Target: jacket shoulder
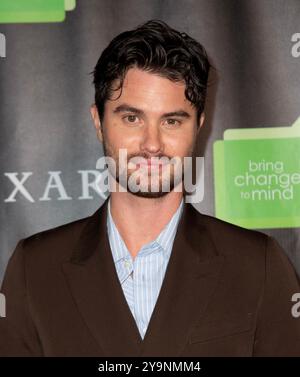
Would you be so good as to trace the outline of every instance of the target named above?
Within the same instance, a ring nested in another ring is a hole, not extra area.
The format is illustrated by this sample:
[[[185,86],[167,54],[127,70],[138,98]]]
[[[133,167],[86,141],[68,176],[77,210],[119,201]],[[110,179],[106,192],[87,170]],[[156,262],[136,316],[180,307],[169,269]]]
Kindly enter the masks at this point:
[[[16,250],[21,250],[21,252],[25,253],[26,257],[31,257],[34,259],[48,258],[49,257],[53,260],[61,261],[69,259],[81,231],[92,215],[90,215],[61,225],[38,232],[20,240],[17,245]]]
[[[205,227],[209,233],[218,251],[222,254],[232,254],[243,255],[248,254],[253,258],[257,254],[265,254],[266,248],[269,241],[272,237],[260,231],[252,229],[248,229],[228,222],[209,215],[198,212],[200,221]]]

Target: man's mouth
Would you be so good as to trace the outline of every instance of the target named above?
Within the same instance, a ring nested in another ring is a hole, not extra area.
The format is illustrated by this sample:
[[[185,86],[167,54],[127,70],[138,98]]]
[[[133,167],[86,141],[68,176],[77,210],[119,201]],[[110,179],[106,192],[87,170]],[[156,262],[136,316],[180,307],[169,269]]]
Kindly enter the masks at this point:
[[[166,164],[165,162],[153,159],[148,159],[144,161],[142,161],[137,165],[146,166],[161,166]]]
[[[167,165],[169,161],[165,160],[161,160],[157,158],[151,158],[149,159],[142,159],[138,161],[134,162],[129,162],[128,167],[131,168],[162,168],[162,167]]]

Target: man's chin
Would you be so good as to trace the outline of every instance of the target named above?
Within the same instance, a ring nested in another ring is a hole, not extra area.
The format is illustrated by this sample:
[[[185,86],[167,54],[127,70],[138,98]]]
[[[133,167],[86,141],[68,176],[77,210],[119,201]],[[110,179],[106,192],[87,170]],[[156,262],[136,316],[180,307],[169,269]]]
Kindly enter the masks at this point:
[[[134,195],[138,197],[147,198],[152,199],[159,198],[163,197],[169,193],[171,191],[160,191],[156,192],[146,191],[138,191],[136,192],[128,190],[128,192],[129,192]]]
[[[151,186],[147,180],[143,182],[132,182],[124,177],[117,176],[116,179],[117,183],[123,188],[122,192],[127,191],[134,195],[139,197],[150,198],[160,198],[165,196],[174,190],[175,187],[183,182],[183,177],[176,177],[176,180],[174,182],[174,176],[168,183],[166,182],[162,183],[161,181],[155,181]]]
[[[160,198],[165,196],[171,192],[174,188],[174,185],[172,184],[165,186],[160,183],[159,185],[154,185],[155,189],[150,187],[147,187],[147,185],[132,185],[127,181],[126,183],[119,179],[119,176],[117,180],[117,181],[119,185],[124,190],[136,196],[146,198]]]

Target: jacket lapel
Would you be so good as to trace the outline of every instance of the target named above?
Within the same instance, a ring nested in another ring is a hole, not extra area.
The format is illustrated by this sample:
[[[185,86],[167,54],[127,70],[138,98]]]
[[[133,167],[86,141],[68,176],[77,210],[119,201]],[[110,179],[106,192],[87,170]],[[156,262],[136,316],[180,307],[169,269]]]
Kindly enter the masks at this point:
[[[202,215],[190,204],[185,204],[183,215],[179,223],[166,273],[156,305],[153,311],[145,337],[142,345],[141,356],[179,356],[188,341],[193,326],[200,321],[212,296],[218,284],[218,279],[224,259],[222,255],[218,255],[208,231],[205,226]]]
[[[102,206],[88,219],[80,235],[78,245],[69,262],[63,264],[63,269],[76,304],[85,322],[102,350],[102,354],[109,356],[178,356],[188,340],[193,325],[200,320],[217,285],[219,275],[223,261],[223,257],[218,255],[201,214],[190,204],[185,204],[174,241],[173,248],[159,295],[143,341],[125,297],[116,272],[109,244],[106,228],[106,220],[108,199]]]
[[[106,229],[106,220],[108,199],[102,206],[89,218],[81,233],[77,248],[74,252],[71,261],[63,264],[63,269],[69,284],[74,299],[83,319],[101,348],[101,354],[109,356],[134,356],[138,354],[142,340],[135,322],[122,290],[113,261]]]

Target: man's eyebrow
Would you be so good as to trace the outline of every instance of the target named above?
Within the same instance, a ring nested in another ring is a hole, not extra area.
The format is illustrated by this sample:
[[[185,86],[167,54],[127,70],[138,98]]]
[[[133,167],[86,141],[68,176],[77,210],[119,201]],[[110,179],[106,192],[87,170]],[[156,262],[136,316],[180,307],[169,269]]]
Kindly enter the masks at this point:
[[[175,116],[187,118],[189,118],[192,116],[189,113],[183,110],[178,110],[176,111],[175,111],[163,114],[162,117],[170,117]]]
[[[113,110],[113,114],[114,113],[129,112],[135,113],[140,115],[144,115],[144,111],[141,111],[143,110],[131,106],[126,104],[123,104],[118,106]]]
[[[134,113],[138,115],[145,115],[144,111],[135,107],[126,104],[122,104],[118,106],[112,112],[115,113],[115,114],[123,112],[129,112]],[[189,113],[184,110],[179,109],[179,110],[174,111],[166,113],[165,113],[160,117],[163,118],[164,118],[176,116],[186,118],[190,118],[191,116]]]

